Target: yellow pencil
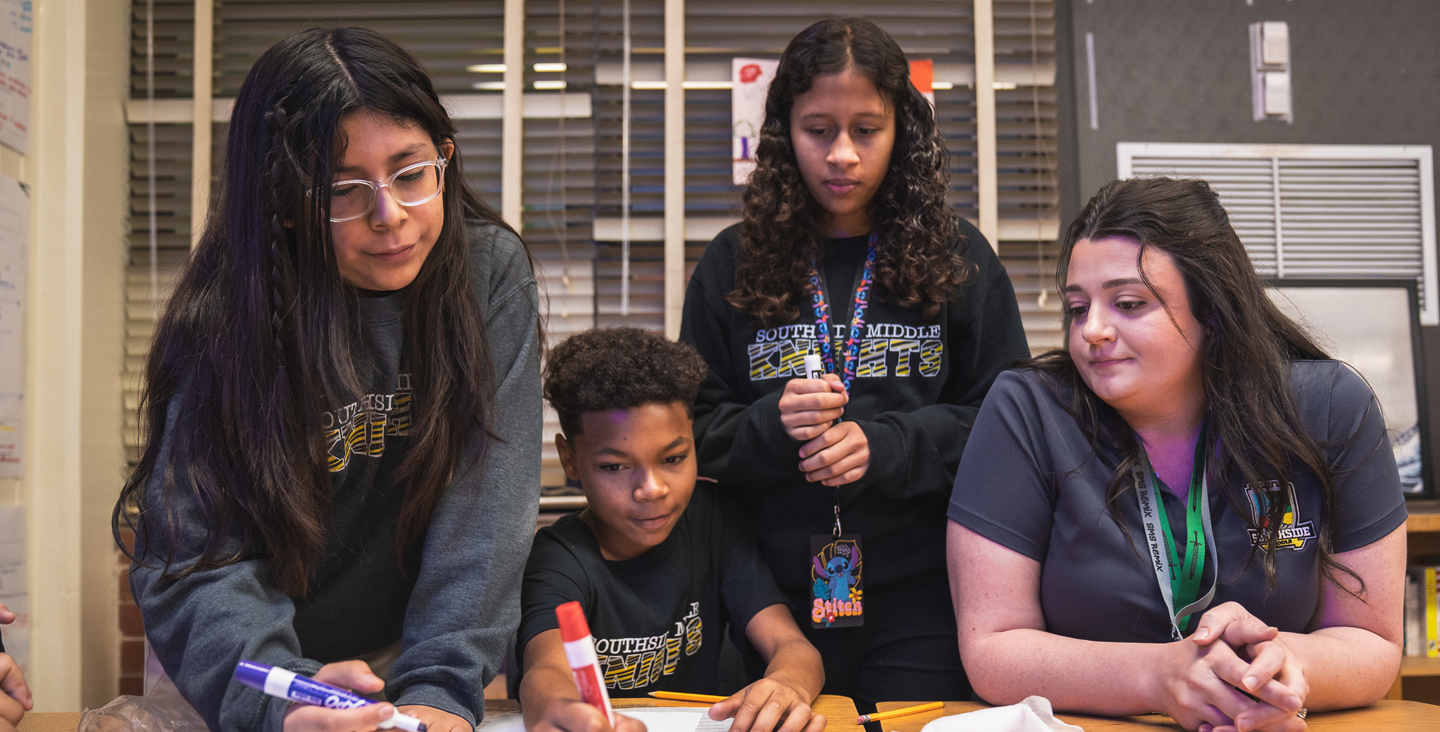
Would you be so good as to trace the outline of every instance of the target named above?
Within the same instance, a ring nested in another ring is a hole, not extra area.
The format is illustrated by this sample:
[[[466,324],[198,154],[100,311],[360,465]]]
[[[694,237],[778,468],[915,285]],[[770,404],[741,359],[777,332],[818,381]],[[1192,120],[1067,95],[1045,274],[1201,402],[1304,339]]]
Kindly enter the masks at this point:
[[[663,691],[658,691],[654,692],[650,692],[649,696],[659,699],[668,700],[712,703],[723,701],[729,697],[722,696]]]
[[[863,724],[871,722],[935,710],[943,708],[945,702],[934,702],[880,713],[859,716],[857,720],[857,724]]]

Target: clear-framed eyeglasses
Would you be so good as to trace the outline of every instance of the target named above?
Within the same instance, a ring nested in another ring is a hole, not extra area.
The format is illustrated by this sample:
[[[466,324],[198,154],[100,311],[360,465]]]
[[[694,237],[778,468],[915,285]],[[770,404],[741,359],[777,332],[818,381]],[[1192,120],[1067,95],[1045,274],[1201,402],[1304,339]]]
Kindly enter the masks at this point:
[[[387,187],[395,201],[401,205],[411,207],[427,203],[440,194],[443,189],[443,174],[448,161],[444,158],[407,165],[384,180],[355,179],[339,181],[331,185],[330,198],[330,222],[337,223],[351,221],[365,216],[373,210],[379,190]]]

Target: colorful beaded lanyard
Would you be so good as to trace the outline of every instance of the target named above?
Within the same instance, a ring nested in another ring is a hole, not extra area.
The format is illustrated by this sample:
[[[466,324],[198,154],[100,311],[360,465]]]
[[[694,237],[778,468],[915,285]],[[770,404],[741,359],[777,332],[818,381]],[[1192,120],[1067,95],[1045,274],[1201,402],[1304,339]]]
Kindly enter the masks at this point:
[[[849,390],[856,371],[860,348],[858,334],[863,332],[864,317],[868,302],[868,294],[872,283],[877,253],[876,248],[877,237],[872,232],[867,244],[867,254],[860,281],[854,295],[854,306],[849,330],[843,349],[844,358],[841,376],[845,389]],[[822,360],[828,373],[837,373],[831,335],[831,312],[816,262],[812,261],[809,283],[813,292],[812,299]]]
[[[840,518],[840,486],[835,486],[834,525],[830,535],[811,535],[811,575],[814,582],[813,595],[812,628],[849,627],[863,625],[862,580],[860,565],[861,535],[843,533]],[[867,254],[855,292],[849,330],[843,346],[843,367],[838,370],[847,393],[856,374],[869,291],[874,280],[877,236],[871,233],[867,245]],[[831,335],[832,316],[818,266],[813,259],[809,278],[822,362],[827,373],[837,373],[834,345]]]

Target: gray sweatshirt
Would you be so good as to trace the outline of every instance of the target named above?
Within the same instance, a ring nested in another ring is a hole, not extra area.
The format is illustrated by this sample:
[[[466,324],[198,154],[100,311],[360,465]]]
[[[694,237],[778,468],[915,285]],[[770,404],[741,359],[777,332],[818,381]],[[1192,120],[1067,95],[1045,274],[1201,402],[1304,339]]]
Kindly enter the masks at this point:
[[[385,694],[395,705],[430,705],[478,723],[483,715],[483,689],[498,672],[507,642],[519,621],[519,591],[537,514],[542,420],[536,286],[523,245],[511,234],[491,225],[471,222],[472,282],[486,322],[497,392],[487,422],[495,440],[472,428],[463,460],[432,516],[426,536],[409,550],[403,567],[392,548],[403,491],[389,479],[407,451],[412,387],[409,375],[398,372],[402,341],[401,294],[365,299],[360,307],[366,346],[375,365],[368,395],[351,405],[332,405],[324,417],[335,500],[326,546],[306,597],[290,598],[269,582],[266,559],[261,555],[178,580],[162,577],[159,567],[133,563],[129,579],[155,653],[181,692],[215,732],[279,731],[289,703],[230,680],[237,660],[246,659],[312,675],[325,663],[352,658],[401,640],[403,651],[391,668]],[[157,478],[166,468],[181,398],[171,401],[159,463],[146,500],[147,510],[161,510]],[[184,517],[180,547],[204,541],[204,523],[194,505],[170,506]],[[156,532],[149,547],[152,557],[168,555],[162,532]],[[466,462],[483,448],[486,454],[477,468]]]

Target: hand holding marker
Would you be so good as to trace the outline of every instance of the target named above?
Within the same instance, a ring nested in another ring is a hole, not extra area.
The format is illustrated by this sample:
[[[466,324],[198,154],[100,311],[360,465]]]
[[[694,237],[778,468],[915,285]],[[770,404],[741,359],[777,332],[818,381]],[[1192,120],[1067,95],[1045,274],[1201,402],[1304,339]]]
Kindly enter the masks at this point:
[[[377,703],[353,693],[282,668],[242,660],[237,664],[234,674],[235,680],[272,696],[300,703],[334,709],[349,709]],[[411,732],[426,732],[426,725],[415,717],[397,711],[389,718],[376,725],[381,729],[397,728]]]
[[[819,354],[809,353],[804,356],[803,361],[807,379],[822,380],[825,374],[822,358]],[[831,424],[838,424],[844,417],[833,420]]]
[[[611,706],[606,687],[602,681],[598,661],[593,642],[581,605],[577,600],[558,605],[555,610],[562,637],[565,652],[582,701],[601,711],[613,729],[615,723],[615,716]]]
[[[823,364],[820,354],[810,353],[805,355],[803,361],[807,379],[822,379],[824,374]]]

